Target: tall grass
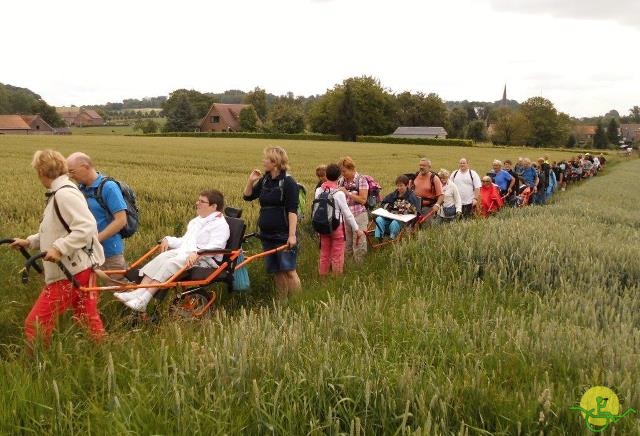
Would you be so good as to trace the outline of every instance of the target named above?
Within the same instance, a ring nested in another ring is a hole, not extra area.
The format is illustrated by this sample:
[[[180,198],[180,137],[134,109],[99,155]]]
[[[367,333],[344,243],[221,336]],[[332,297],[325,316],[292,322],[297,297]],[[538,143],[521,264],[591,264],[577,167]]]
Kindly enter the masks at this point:
[[[405,433],[440,434],[584,434],[581,416],[567,408],[579,400],[584,385],[613,384],[628,407],[639,407],[640,304],[638,300],[640,213],[633,205],[640,201],[640,193],[628,183],[640,170],[640,160],[619,165],[557,197],[550,206],[503,212],[491,219],[459,223],[421,232],[417,238],[371,254],[363,267],[351,265],[343,278],[321,280],[315,273],[316,253],[311,240],[304,241],[302,265],[304,295],[285,304],[270,304],[265,276],[252,267],[257,293],[226,297],[210,321],[176,323],[165,317],[159,326],[129,327],[118,322],[119,305],[103,297],[102,308],[111,333],[103,344],[95,346],[65,318],[48,349],[39,349],[33,357],[25,355],[20,339],[21,321],[38,291],[37,279],[26,289],[18,283],[19,258],[3,253],[0,261],[2,360],[0,364],[0,433],[72,434],[209,434],[216,433],[339,434]],[[147,239],[178,229],[191,211],[183,212],[170,197],[189,200],[189,186],[204,182],[189,142],[182,143],[190,151],[172,160],[184,173],[171,172],[167,148],[158,160],[160,168],[140,166],[140,174],[130,168],[136,164],[122,162],[128,177],[139,179],[145,205],[166,204],[166,212],[151,216],[155,232],[145,230],[129,245],[140,251]],[[4,171],[0,205],[5,233],[35,227],[38,214],[29,208],[30,199],[19,201],[8,190],[34,195],[40,190],[35,181],[7,183]],[[0,155],[17,174],[32,177],[20,168],[29,152],[0,148]],[[639,433],[639,421],[631,415],[614,426],[618,434]],[[376,166],[388,178],[415,159]],[[234,182],[234,169],[246,166],[239,158],[226,163]],[[159,174],[168,192],[152,190]],[[115,168],[119,153],[104,159]],[[222,169],[213,180],[226,180]],[[255,143],[253,153],[265,143]],[[447,159],[456,160],[456,150]]]

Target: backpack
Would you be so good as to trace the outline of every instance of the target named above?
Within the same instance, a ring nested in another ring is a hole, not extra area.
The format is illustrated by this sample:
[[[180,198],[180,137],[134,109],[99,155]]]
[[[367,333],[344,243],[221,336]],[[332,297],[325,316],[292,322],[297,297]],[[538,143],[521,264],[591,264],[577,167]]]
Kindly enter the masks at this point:
[[[365,204],[364,204],[367,210],[373,210],[380,203],[382,199],[381,194],[382,190],[382,186],[378,182],[374,180],[372,176],[366,175],[359,175],[356,179],[356,186],[360,187],[359,186],[360,178],[364,177],[368,185],[368,195]]]
[[[118,232],[122,238],[129,238],[137,231],[139,224],[139,210],[136,203],[136,194],[130,186],[123,182],[116,180],[111,177],[105,176],[98,186],[95,195],[90,197],[95,199],[102,208],[112,219],[113,217],[104,200],[102,193],[104,185],[108,181],[112,181],[117,185],[121,192],[127,207],[126,210],[127,224]]]
[[[317,233],[326,235],[330,234],[338,228],[341,223],[339,210],[336,218],[336,210],[334,198],[335,191],[326,188],[313,202],[312,208],[311,221],[313,228]]]
[[[301,184],[296,182],[298,190],[298,206],[296,214],[298,217],[298,222],[301,222],[304,218],[304,211],[306,210],[307,194],[306,188]],[[280,192],[280,202],[284,204],[284,182],[287,177],[291,177],[287,172],[285,177],[279,180],[277,187]],[[267,175],[266,173],[258,183],[263,187],[266,180]],[[285,212],[285,222],[289,223],[288,222],[288,216]]]
[[[469,171],[470,179],[471,179],[472,185],[474,188],[475,190],[475,186],[473,173],[470,169]],[[455,170],[451,175],[451,180],[455,182],[455,178],[458,174],[458,170]]]
[[[436,177],[440,178],[435,171],[429,170],[429,174],[430,188],[431,194],[435,197],[436,190],[434,181]],[[415,179],[420,173],[419,171],[414,173],[404,173],[410,179],[411,183],[411,188],[413,192],[415,189]],[[432,206],[437,200],[437,198],[432,198],[433,202],[428,206]]]

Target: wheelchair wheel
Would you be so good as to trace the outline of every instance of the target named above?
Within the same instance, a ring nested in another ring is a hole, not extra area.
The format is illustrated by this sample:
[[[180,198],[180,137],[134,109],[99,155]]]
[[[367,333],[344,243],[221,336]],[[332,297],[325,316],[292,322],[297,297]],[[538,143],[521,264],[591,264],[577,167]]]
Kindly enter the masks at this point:
[[[173,317],[179,319],[191,320],[196,319],[208,318],[211,313],[213,301],[210,306],[210,301],[217,298],[216,292],[208,292],[202,289],[200,289],[193,292],[175,298],[171,304],[170,308],[170,312]]]

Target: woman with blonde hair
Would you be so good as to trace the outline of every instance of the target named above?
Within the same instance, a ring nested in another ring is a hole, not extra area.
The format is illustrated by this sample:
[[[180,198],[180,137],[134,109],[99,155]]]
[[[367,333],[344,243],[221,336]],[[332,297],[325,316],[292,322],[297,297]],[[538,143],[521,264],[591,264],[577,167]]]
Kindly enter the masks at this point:
[[[442,183],[442,190],[444,197],[442,205],[438,212],[438,220],[441,222],[445,222],[453,220],[453,219],[462,215],[462,203],[459,191],[455,184],[449,182],[450,172],[443,168],[438,171],[438,176]]]
[[[299,291],[301,286],[296,270],[298,244],[297,235],[298,186],[295,180],[287,172],[289,168],[289,162],[287,152],[281,147],[274,146],[265,148],[262,162],[264,174],[258,169],[254,169],[250,174],[243,194],[245,201],[259,200],[260,210],[258,223],[263,249],[268,250],[287,244],[289,248],[265,258],[267,272],[274,275],[274,281],[279,297],[285,297]]]
[[[59,264],[63,265],[73,276],[80,286],[88,286],[93,268],[104,262],[103,248],[99,241],[96,221],[89,209],[83,195],[69,179],[66,160],[59,152],[51,150],[35,152],[32,164],[42,185],[47,189],[46,195],[47,201],[38,232],[24,239],[15,238],[12,246],[17,249],[23,247],[45,252],[44,275],[46,284],[25,321],[25,332],[28,342],[33,342],[38,327],[45,341],[49,340],[58,317],[69,307],[73,307],[75,320],[87,325],[94,339],[100,339],[104,334],[104,328],[97,308],[98,294],[94,292],[89,293],[78,290],[63,272]]]

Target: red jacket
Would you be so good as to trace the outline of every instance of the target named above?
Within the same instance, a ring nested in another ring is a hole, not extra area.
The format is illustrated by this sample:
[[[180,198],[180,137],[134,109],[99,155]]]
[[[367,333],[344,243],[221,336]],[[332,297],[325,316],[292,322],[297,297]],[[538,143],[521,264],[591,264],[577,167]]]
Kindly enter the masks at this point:
[[[481,216],[487,216],[490,214],[494,213],[498,210],[504,205],[504,201],[501,196],[500,191],[498,186],[492,183],[492,184],[485,185],[481,186],[480,191],[481,206],[480,211]]]

